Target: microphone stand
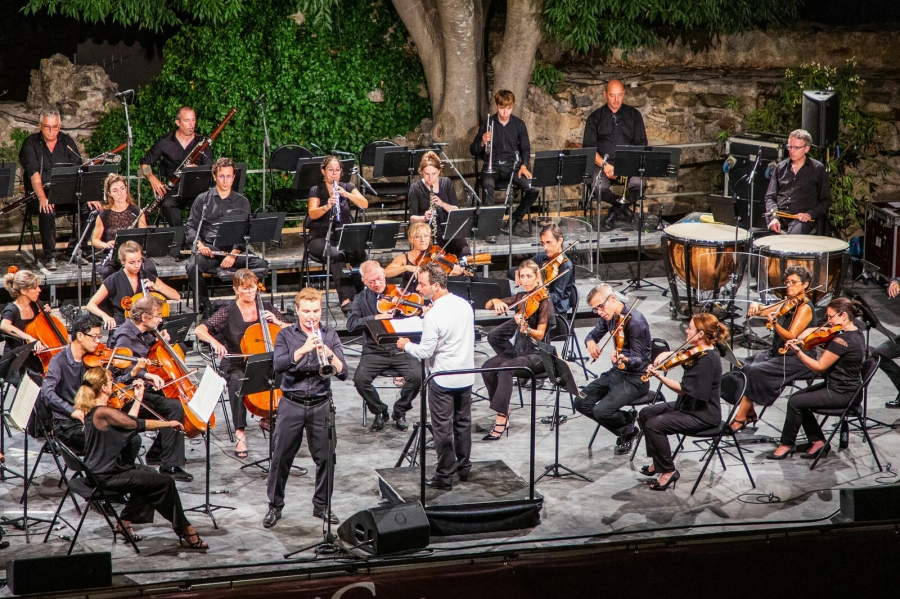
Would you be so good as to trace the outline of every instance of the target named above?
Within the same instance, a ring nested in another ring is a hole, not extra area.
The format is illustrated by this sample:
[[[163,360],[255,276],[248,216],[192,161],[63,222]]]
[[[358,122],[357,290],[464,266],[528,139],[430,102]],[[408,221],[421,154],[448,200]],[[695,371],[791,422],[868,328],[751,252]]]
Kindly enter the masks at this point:
[[[267,128],[265,106],[265,100],[264,95],[259,98],[258,104],[260,108],[263,128],[262,152],[261,156],[263,173],[262,182],[262,193],[261,212],[266,213],[266,175],[265,173],[267,161],[267,151],[271,149],[270,140]],[[261,256],[265,261],[265,243],[263,242]]]
[[[334,212],[329,213],[329,223],[325,238],[325,243],[324,248],[326,264],[325,275],[325,311],[323,316],[326,328],[328,325],[328,316],[330,312],[330,300],[329,296],[330,278],[331,246],[330,242],[333,230],[334,218]],[[340,210],[340,194],[338,194],[338,204],[335,205],[339,213]]]
[[[358,180],[362,182],[364,186],[368,188],[370,193],[378,198],[378,194],[376,191],[368,181],[362,176],[361,171],[358,166],[354,166],[351,172],[351,176],[356,176]]]
[[[127,185],[130,186],[131,174],[130,176],[131,158],[131,151],[133,143],[133,136],[128,109],[128,100],[127,102],[128,93],[127,92],[122,96],[122,100],[126,121],[126,140],[127,144],[126,151],[126,175]],[[138,193],[138,206],[140,206],[140,184],[137,185]]]
[[[82,272],[81,257],[83,253],[82,246],[89,231],[91,231],[91,226],[98,215],[98,211],[94,210],[90,212],[88,220],[80,234],[78,243],[68,263],[72,264],[76,260],[78,260],[79,278],[79,307],[81,304],[81,287],[83,284],[83,277]],[[93,243],[92,246],[92,273],[91,282],[92,296],[96,289],[96,266]],[[80,222],[80,213],[76,217]],[[80,201],[79,203],[79,213],[80,211]]]
[[[191,260],[194,266],[194,308],[197,314],[197,325],[200,321],[201,310],[199,304],[199,276],[200,278],[198,259],[197,261],[198,247],[202,230],[202,226],[205,219],[205,213],[209,203],[209,199],[204,204],[201,215],[195,238],[192,244],[191,255]]]
[[[507,225],[508,229],[507,233],[508,241],[508,255],[509,259],[508,268],[512,269],[512,238],[513,234],[512,209],[511,193],[512,189],[512,180],[516,175],[520,162],[520,155],[516,151],[516,156],[508,183],[505,198],[505,203],[507,219]],[[523,191],[523,198],[524,196],[524,189]]]

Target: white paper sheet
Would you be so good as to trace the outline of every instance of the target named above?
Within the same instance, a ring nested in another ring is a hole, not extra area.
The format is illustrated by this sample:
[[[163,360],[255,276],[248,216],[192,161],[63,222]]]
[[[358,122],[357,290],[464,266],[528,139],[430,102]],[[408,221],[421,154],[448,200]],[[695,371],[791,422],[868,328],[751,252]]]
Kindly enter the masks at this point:
[[[418,334],[422,333],[423,327],[423,319],[420,317],[413,317],[415,318],[398,319],[389,321],[396,334]]]
[[[29,376],[25,375],[18,387],[9,417],[15,428],[21,431],[25,429],[34,407],[35,403],[40,392],[40,386],[35,383]]]
[[[206,366],[199,386],[187,406],[196,417],[203,422],[209,422],[210,418],[221,395],[226,385],[225,379],[218,375],[210,366]]]

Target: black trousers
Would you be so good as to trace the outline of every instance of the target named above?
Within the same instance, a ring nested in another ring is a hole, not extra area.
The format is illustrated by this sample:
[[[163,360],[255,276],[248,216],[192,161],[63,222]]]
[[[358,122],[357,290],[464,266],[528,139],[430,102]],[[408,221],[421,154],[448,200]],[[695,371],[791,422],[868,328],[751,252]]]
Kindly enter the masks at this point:
[[[471,386],[460,388],[448,389],[441,387],[433,381],[428,386],[428,404],[431,415],[434,445],[437,455],[435,478],[443,483],[451,484],[454,472],[465,476],[471,469]]]
[[[639,374],[633,374],[613,368],[604,373],[584,388],[585,398],[575,397],[574,402],[575,410],[591,418],[615,435],[619,436],[630,431],[631,426],[628,416],[620,409],[644,396],[649,390],[649,382],[642,382]]]
[[[326,400],[317,405],[309,407],[283,396],[279,404],[277,417],[273,434],[273,454],[267,480],[267,491],[269,506],[281,508],[285,503],[285,486],[295,457],[302,443],[304,431],[307,435],[309,451],[316,467],[315,488],[312,500],[313,506],[318,509],[324,509],[327,503],[328,491],[327,471],[328,441],[328,421],[330,402]]]
[[[490,398],[490,408],[500,414],[509,415],[510,405],[513,388],[513,377],[523,377],[527,376],[526,372],[517,370],[518,371],[482,372],[482,377]],[[542,362],[532,355],[509,357],[505,355],[497,355],[484,362],[481,368],[518,367],[529,368],[536,375],[544,372],[545,370]]]
[[[124,520],[133,523],[151,523],[153,519],[153,511],[157,512],[172,524],[173,530],[183,534],[190,523],[185,515],[174,479],[168,475],[159,473],[148,467],[137,467],[134,469],[115,474],[97,477],[105,489],[120,493],[128,493],[128,498],[120,516]]]
[[[411,409],[414,400],[419,393],[422,384],[421,363],[410,355],[402,351],[392,355],[381,353],[368,352],[363,354],[353,378],[354,386],[372,414],[381,414],[388,411],[388,406],[381,400],[378,392],[372,383],[375,378],[386,373],[404,377],[404,384],[401,389],[399,397],[393,407],[393,413],[399,416],[403,415]]]
[[[361,251],[344,252],[339,250],[336,244],[332,244],[329,251],[330,257],[330,276],[338,294],[339,299],[342,303],[346,300],[351,300],[359,290],[353,276],[344,273],[344,269],[347,263],[359,265],[366,257],[365,252]],[[307,248],[311,255],[324,263],[326,262],[325,238],[309,239]],[[339,236],[332,232],[332,241],[337,242]]]
[[[38,200],[34,200],[28,203],[27,213],[38,215],[38,226],[44,258],[61,257],[56,248],[57,238],[57,217],[72,216],[72,239],[69,245],[73,249],[78,241],[78,224],[74,216],[75,210],[75,205],[57,205],[53,213],[40,213]],[[90,211],[84,203],[81,212],[81,227],[86,225]]]
[[[487,340],[490,346],[498,356],[515,357],[514,349],[510,342],[518,329],[517,323],[511,318],[508,321],[494,328],[488,335]]]
[[[881,359],[879,366],[880,370],[884,372],[900,393],[900,367],[895,360],[900,357],[900,344],[892,340],[887,340],[872,351],[871,356],[874,357],[879,356]]]
[[[539,196],[539,189],[531,187],[529,180],[512,172],[511,165],[502,165],[494,164],[494,174],[482,172],[482,197],[484,206],[492,206],[496,203],[494,198],[495,188],[499,185],[505,188],[512,177],[512,190],[520,190],[522,194],[522,200],[512,214],[513,219],[521,221],[530,213],[532,206]]]
[[[842,409],[847,407],[852,399],[853,395],[835,393],[828,390],[824,381],[813,385],[806,389],[794,393],[788,402],[780,444],[794,446],[801,425],[809,442],[824,441],[825,437],[812,410],[826,408]]]
[[[668,436],[675,434],[689,434],[703,431],[714,426],[703,421],[693,414],[676,410],[673,403],[665,403],[661,402],[642,409],[639,414],[638,421],[646,441],[647,455],[652,458],[655,473],[665,473],[674,471],[675,467],[671,452]]]
[[[225,269],[220,266],[225,257],[221,255],[211,258],[198,254],[186,263],[186,269],[190,293],[192,298],[195,280],[198,286],[201,305],[207,313],[211,313],[212,309],[208,288],[202,274],[210,274],[214,276],[227,276],[232,274],[237,270],[245,267],[248,263],[246,256],[238,257],[232,267]],[[268,264],[260,258],[253,256],[249,258],[249,267],[262,282],[268,273]]]
[[[238,363],[224,364],[221,369],[222,376],[226,379],[226,387],[231,408],[233,424],[235,430],[242,430],[246,428],[247,424],[247,409],[243,400],[244,395],[238,395],[242,382],[241,380],[244,376],[244,366],[242,361]]]
[[[160,208],[160,213],[171,227],[183,227],[183,217],[182,212],[178,205],[176,198],[167,195],[164,199]]]
[[[184,433],[176,431],[170,428],[157,429],[156,438],[147,453],[151,455],[159,454],[162,467],[182,467],[186,464],[185,456]],[[144,393],[143,405],[139,413],[139,418],[150,419],[158,419],[143,406],[149,407],[167,420],[172,420],[184,423],[184,408],[178,400],[151,393]],[[130,402],[121,409],[126,413],[130,410],[132,403]]]

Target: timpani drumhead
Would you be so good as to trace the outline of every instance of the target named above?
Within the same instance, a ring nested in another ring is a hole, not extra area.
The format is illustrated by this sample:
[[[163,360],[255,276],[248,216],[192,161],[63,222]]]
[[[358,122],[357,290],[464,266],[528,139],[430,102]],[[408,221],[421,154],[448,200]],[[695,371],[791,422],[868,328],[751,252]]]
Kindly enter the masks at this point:
[[[829,237],[810,235],[772,235],[754,241],[753,245],[761,257],[757,274],[761,293],[766,288],[770,290],[777,296],[783,297],[783,279],[785,270],[791,266],[803,266],[812,273],[813,279],[810,285],[811,289],[819,287],[813,294],[813,299],[816,303],[823,296],[834,291],[843,274],[845,258],[849,249],[849,244],[845,241]]]
[[[749,240],[750,236],[747,230],[724,224],[698,223],[678,223],[667,226],[664,231],[665,235],[683,240],[689,240],[706,245],[717,245],[729,242],[733,245],[735,241]]]

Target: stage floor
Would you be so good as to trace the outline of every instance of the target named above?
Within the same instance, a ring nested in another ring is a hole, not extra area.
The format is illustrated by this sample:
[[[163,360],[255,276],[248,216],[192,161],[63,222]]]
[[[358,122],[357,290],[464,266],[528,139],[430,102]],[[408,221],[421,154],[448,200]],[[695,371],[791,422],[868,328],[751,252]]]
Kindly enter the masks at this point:
[[[544,497],[540,526],[525,530],[460,537],[434,537],[427,560],[460,552],[479,552],[484,555],[514,547],[529,548],[600,543],[609,540],[679,537],[704,532],[768,529],[829,521],[839,507],[839,489],[896,482],[894,471],[878,472],[868,449],[857,434],[851,434],[849,449],[833,452],[811,473],[808,460],[770,461],[763,457],[773,444],[751,444],[748,461],[758,488],[752,489],[740,463],[726,457],[727,471],[715,460],[693,497],[688,493],[699,472],[702,450],[692,444],[676,460],[683,479],[673,491],[652,492],[638,470],[646,462],[642,448],[634,462],[612,453],[616,438],[601,429],[591,451],[586,447],[596,424],[572,412],[564,395],[562,413],[569,417],[561,427],[560,463],[593,479],[590,483],[571,478],[541,480],[535,489]],[[265,457],[267,444],[255,419],[248,428],[250,458],[236,459],[220,411],[211,444],[211,503],[234,508],[214,512],[220,528],[214,529],[208,516],[193,513],[188,516],[211,547],[205,554],[179,548],[166,521],[136,527],[142,536],[140,556],[123,544],[114,545],[104,520],[96,513],[89,514],[74,551],[112,551],[115,585],[201,584],[204,578],[273,573],[337,563],[331,557],[304,563],[285,561],[281,555],[322,538],[322,521],[312,518],[312,474],[290,477],[283,519],[271,530],[261,527],[266,508],[265,474],[255,468],[240,470],[241,464]],[[393,468],[410,434],[388,427],[376,433],[362,426],[362,402],[350,382],[334,382],[338,436],[334,512],[343,520],[359,510],[379,505],[378,469]],[[486,400],[473,404],[473,461],[503,460],[516,475],[528,480],[530,411],[514,397],[509,436],[497,442],[480,442],[494,419]],[[34,526],[32,542],[27,545],[21,531],[3,524],[10,547],[0,552],[0,560],[65,554],[72,530],[60,524],[55,528],[47,545],[41,542],[46,525]],[[646,297],[639,308],[650,321],[652,334],[678,343],[683,339],[684,322],[670,319],[668,299],[650,288],[630,295]],[[30,516],[50,517],[60,498],[59,478],[51,460],[43,458],[29,502]],[[536,474],[553,461],[554,435],[539,418],[551,415],[554,395],[539,389],[536,415]],[[198,439],[187,444],[188,469],[196,478],[191,484],[178,484],[185,508],[204,503],[204,444]],[[879,371],[869,389],[869,415],[884,422],[900,424],[900,411],[886,409],[883,404],[897,395],[893,385]],[[888,330],[900,331],[899,300],[889,302],[881,287],[859,285],[855,288],[874,303]],[[882,465],[900,461],[900,433],[881,426],[872,432]],[[6,518],[21,516],[21,479],[0,482],[0,509]],[[767,410],[757,434],[776,436],[784,420],[784,398]],[[23,458],[22,434],[16,431],[7,441],[7,466],[20,471]],[[398,394],[390,379],[379,379],[382,396],[390,406]],[[295,463],[313,470],[313,465],[304,446]],[[583,320],[576,331],[581,340],[594,322]],[[63,512],[68,522],[78,522],[70,501]],[[605,357],[590,367],[598,374],[608,368]],[[579,279],[582,296],[597,280]],[[33,442],[29,446],[31,464],[40,446]],[[873,347],[884,339],[880,333],[872,332]],[[628,278],[614,267],[609,277]],[[434,456],[430,450],[426,459],[433,468]],[[350,365],[354,370],[359,359],[351,356]],[[575,368],[576,376],[583,382],[583,372]],[[489,354],[486,342],[477,348]],[[409,423],[416,419],[418,401]],[[479,353],[478,364],[488,357]],[[663,277],[651,279],[664,285]]]

